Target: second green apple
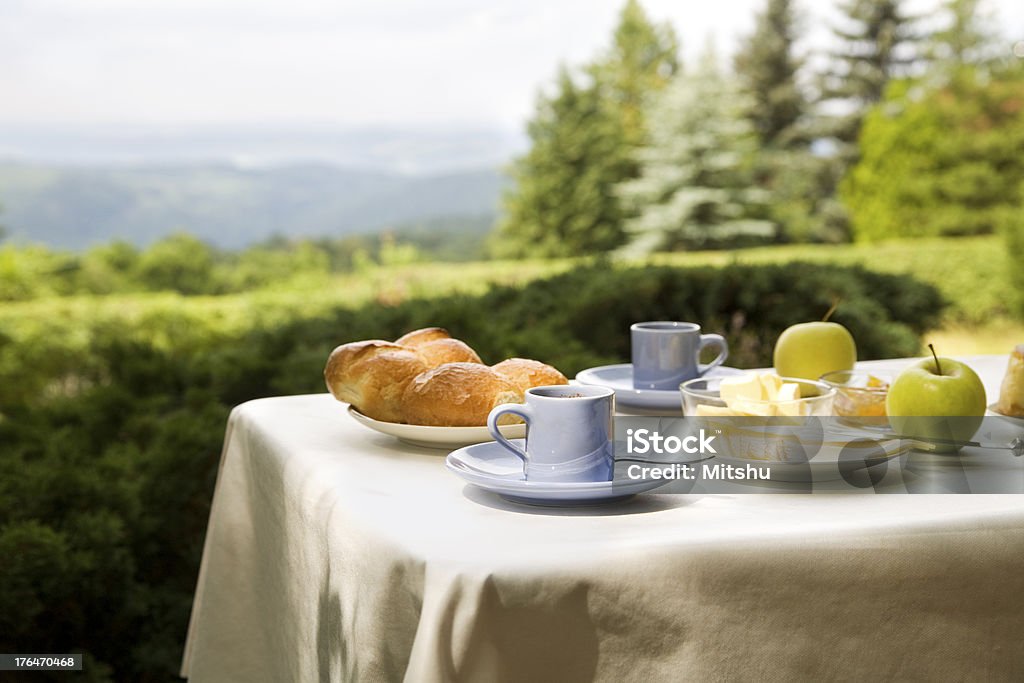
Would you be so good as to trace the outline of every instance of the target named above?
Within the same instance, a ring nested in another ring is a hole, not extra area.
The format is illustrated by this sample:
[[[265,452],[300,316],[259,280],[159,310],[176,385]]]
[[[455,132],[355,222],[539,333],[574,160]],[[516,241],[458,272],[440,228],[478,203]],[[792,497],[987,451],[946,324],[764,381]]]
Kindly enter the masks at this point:
[[[976,373],[967,364],[948,358],[940,358],[936,355],[913,363],[898,375],[888,392],[886,407],[894,431],[904,436],[960,442],[969,441],[981,426],[986,409],[987,400],[984,385]],[[935,452],[954,452],[959,449],[955,444],[933,445]]]
[[[825,374],[834,371],[852,369],[857,359],[856,345],[850,332],[839,323],[817,321],[798,324],[789,327],[780,335],[774,350],[774,366],[777,373],[781,376],[816,380]]]

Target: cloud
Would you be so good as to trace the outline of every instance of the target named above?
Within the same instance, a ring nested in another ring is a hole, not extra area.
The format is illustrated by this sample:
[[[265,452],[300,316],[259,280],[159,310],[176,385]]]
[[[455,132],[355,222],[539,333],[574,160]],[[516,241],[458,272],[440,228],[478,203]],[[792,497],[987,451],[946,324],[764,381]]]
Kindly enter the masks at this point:
[[[622,0],[497,0],[483,4],[477,0],[379,0],[372,2],[321,0],[8,0],[0,4],[0,78],[5,96],[0,122],[199,124],[313,122],[347,125],[385,124],[405,126],[481,124],[518,128],[530,113],[537,88],[551,79],[559,62],[579,63],[606,45]],[[760,0],[721,0],[711,3],[646,0],[645,5],[656,19],[671,19],[691,52],[713,30],[724,48],[749,27]],[[1003,5],[1024,22],[1024,11],[1008,0]]]

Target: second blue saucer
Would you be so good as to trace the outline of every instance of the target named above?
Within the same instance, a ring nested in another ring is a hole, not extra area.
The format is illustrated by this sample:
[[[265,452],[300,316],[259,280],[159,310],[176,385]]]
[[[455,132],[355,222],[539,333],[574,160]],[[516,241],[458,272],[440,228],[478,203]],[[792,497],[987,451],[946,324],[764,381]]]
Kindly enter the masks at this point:
[[[628,407],[655,410],[671,411],[675,413],[681,412],[681,397],[678,390],[660,390],[636,389],[633,385],[633,371],[632,364],[626,363],[589,368],[577,374],[576,381],[582,384],[607,387],[614,390],[617,404]],[[741,374],[746,371],[726,366],[719,366],[707,372],[706,377],[717,377]],[[700,365],[702,372],[708,366]]]

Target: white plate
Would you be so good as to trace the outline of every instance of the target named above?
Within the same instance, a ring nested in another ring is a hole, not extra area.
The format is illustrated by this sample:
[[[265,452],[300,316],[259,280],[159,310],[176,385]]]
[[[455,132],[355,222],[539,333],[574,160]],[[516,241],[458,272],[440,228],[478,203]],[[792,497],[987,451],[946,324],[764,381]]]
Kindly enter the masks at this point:
[[[469,483],[514,502],[546,506],[575,506],[607,503],[622,500],[665,484],[666,480],[635,480],[592,482],[542,482],[526,481],[523,477],[522,461],[498,443],[490,442],[470,446],[454,451],[447,456],[446,465],[448,469]]]
[[[993,403],[987,407],[988,412],[993,416],[1008,420],[1012,423],[1018,426],[1024,426],[1024,418],[1007,415],[1002,413],[997,410],[997,404]]]
[[[600,386],[614,389],[617,403],[626,406],[654,410],[668,410],[678,413],[682,411],[680,390],[657,390],[635,389],[633,385],[633,374],[632,363],[596,367],[584,370],[577,374],[576,379],[581,384]],[[719,366],[706,373],[705,377],[727,376],[741,374],[747,371],[725,366]],[[704,373],[706,366],[701,364],[700,368]]]
[[[406,443],[424,447],[450,450],[473,444],[494,441],[486,426],[450,427],[415,425],[379,421],[364,415],[350,405],[347,412],[361,424],[377,432],[395,437]],[[500,425],[500,432],[507,438],[524,438],[526,434],[526,424]]]

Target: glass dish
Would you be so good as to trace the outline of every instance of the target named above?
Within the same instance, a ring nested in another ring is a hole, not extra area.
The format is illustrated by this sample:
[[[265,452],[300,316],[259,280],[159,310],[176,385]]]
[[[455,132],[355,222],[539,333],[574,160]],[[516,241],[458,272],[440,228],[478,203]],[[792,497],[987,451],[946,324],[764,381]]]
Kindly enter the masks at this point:
[[[804,379],[782,377],[784,383],[795,383],[799,385],[801,398],[789,401],[763,401],[743,400],[744,404],[752,409],[751,413],[757,415],[772,415],[772,411],[759,411],[758,408],[773,408],[784,407],[786,415],[797,416],[818,416],[823,417],[832,415],[833,405],[837,390],[824,382]],[[720,397],[719,390],[723,377],[690,379],[679,386],[684,416],[696,416],[698,405],[706,405],[721,408],[729,407]]]
[[[833,408],[835,413],[843,422],[855,427],[882,430],[890,429],[886,411],[886,398],[894,377],[890,372],[878,371],[850,370],[832,372],[822,376],[821,381],[834,388],[837,393]]]
[[[720,388],[723,378],[699,378],[683,383],[680,388],[684,416],[695,418],[694,429],[707,429],[719,437],[721,446],[715,457],[725,463],[774,462],[795,465],[806,464],[820,452],[823,444],[825,419],[831,416],[836,390],[823,382],[796,378],[781,378],[783,383],[794,383],[800,386],[800,399],[777,401],[737,399],[727,402],[720,397]],[[703,406],[727,411],[706,410],[700,416],[697,409]]]

